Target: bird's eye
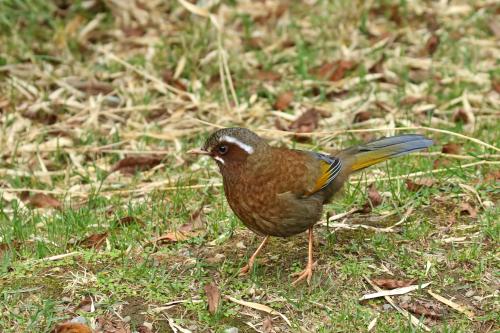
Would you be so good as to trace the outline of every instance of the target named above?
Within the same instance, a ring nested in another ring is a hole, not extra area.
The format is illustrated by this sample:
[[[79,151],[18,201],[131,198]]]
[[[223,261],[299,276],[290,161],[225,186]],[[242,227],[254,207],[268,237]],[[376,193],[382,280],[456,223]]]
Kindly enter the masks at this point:
[[[226,154],[228,150],[228,147],[226,145],[222,145],[218,147],[218,152],[222,155]]]

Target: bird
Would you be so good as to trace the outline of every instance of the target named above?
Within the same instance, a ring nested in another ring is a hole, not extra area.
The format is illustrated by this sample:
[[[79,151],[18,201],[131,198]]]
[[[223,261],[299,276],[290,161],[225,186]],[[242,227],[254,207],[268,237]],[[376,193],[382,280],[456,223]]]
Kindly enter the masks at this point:
[[[415,134],[407,134],[382,138],[342,150],[332,155],[311,151],[272,146],[265,139],[248,129],[239,127],[218,129],[209,136],[202,147],[189,150],[190,154],[210,156],[217,163],[222,177],[225,196],[231,209],[247,228],[259,235],[264,236],[263,240],[249,259],[248,263],[240,271],[240,275],[244,275],[251,271],[258,255],[266,245],[270,237],[288,237],[308,231],[308,261],[305,268],[292,283],[294,286],[305,279],[309,285],[313,274],[313,226],[321,219],[324,205],[331,201],[334,194],[338,192],[351,174],[383,161],[424,149],[432,145],[433,141],[421,135]]]

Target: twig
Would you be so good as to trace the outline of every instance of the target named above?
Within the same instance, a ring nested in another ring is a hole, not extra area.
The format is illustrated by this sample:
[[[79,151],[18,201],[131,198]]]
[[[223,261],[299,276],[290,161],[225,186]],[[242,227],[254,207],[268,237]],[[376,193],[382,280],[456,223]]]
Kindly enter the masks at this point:
[[[385,300],[390,304],[399,312],[405,317],[411,318],[410,319],[412,324],[424,330],[424,331],[431,332],[430,328],[426,326],[426,325],[419,321],[420,320],[407,311],[398,306],[393,300],[390,296],[384,296]],[[371,281],[368,277],[364,276],[365,280],[377,291],[380,292],[383,290],[380,288]]]

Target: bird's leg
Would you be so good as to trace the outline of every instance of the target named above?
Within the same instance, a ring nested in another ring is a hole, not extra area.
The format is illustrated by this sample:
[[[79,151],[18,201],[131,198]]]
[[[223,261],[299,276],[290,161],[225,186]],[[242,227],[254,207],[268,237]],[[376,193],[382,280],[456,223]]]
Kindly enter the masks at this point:
[[[294,285],[294,286],[304,279],[307,279],[307,282],[309,286],[310,282],[313,272],[313,268],[314,264],[313,259],[313,227],[311,227],[307,230],[309,231],[308,240],[308,262],[306,268],[301,272],[294,275],[299,275],[297,279],[291,284]]]
[[[266,236],[262,242],[256,250],[252,255],[249,260],[247,265],[244,266],[240,271],[240,276],[243,275],[245,275],[253,268],[254,262],[257,256],[267,242],[270,236]]]

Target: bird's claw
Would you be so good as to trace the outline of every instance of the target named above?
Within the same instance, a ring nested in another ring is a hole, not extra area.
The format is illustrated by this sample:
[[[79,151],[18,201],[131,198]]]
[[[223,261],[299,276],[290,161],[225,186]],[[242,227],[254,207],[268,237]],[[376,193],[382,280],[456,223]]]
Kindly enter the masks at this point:
[[[308,264],[306,268],[301,272],[299,272],[292,274],[292,278],[294,276],[298,276],[298,278],[292,282],[292,286],[294,286],[296,285],[303,280],[306,279],[308,285],[310,285],[310,283],[313,273],[313,269],[316,263],[316,262],[313,264]]]

